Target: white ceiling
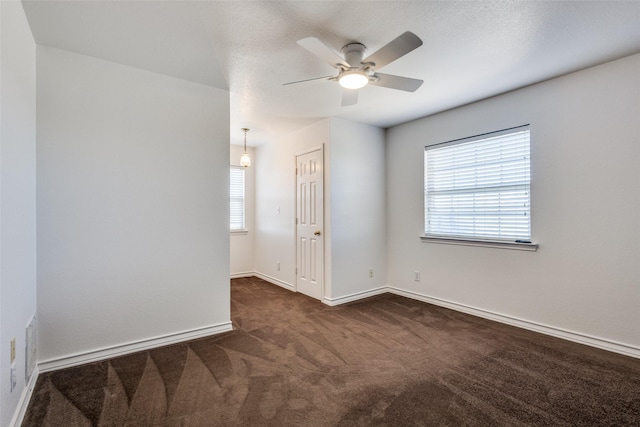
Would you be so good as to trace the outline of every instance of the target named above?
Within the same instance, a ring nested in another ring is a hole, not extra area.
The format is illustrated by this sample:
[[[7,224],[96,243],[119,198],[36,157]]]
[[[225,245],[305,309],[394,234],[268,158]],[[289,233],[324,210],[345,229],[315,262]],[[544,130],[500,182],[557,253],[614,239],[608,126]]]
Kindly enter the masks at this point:
[[[224,89],[230,89],[231,111],[231,143],[242,143],[241,127],[252,128],[247,138],[250,146],[275,141],[283,133],[329,116],[387,127],[485,98],[580,69],[640,52],[640,1],[597,2],[563,1],[478,1],[472,2],[396,1],[40,1],[24,0],[23,4],[36,42]],[[357,41],[367,45],[369,55],[405,31],[413,31],[425,44],[381,71],[425,80],[418,92],[410,93],[369,86],[361,89],[358,106],[340,107],[340,86],[329,82],[313,85],[281,86],[287,82],[335,74],[335,70],[296,44],[299,39],[313,35],[337,50],[349,42]]]

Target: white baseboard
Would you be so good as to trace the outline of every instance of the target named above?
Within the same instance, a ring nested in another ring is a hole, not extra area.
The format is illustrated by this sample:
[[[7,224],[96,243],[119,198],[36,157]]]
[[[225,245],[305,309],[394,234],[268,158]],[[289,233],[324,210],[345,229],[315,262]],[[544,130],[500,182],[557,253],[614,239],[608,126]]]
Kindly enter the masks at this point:
[[[40,373],[51,371],[106,359],[145,350],[189,340],[217,334],[233,330],[231,321],[214,325],[190,330],[120,345],[85,352],[39,362],[37,366]]]
[[[638,347],[605,339],[550,326],[497,313],[438,298],[426,296],[426,295],[389,286],[388,292],[413,299],[473,315],[517,327],[578,343],[625,355],[636,358],[640,358],[640,348]]]
[[[291,291],[295,291],[295,287],[294,285],[275,278],[261,273],[256,272],[252,274],[252,275],[266,281],[284,288]]]
[[[381,287],[370,290],[359,292],[341,297],[333,298],[324,297],[323,302],[324,303],[330,306],[334,306],[351,302],[366,298],[377,295],[389,292],[389,287]]]
[[[39,373],[37,365],[33,371],[29,380],[22,392],[16,410],[12,419],[9,425],[11,427],[19,427],[22,425],[25,414],[37,381],[38,375]]]
[[[234,273],[230,274],[230,278],[232,279],[241,278],[251,277],[255,275],[255,272],[250,271],[252,272],[246,272]]]

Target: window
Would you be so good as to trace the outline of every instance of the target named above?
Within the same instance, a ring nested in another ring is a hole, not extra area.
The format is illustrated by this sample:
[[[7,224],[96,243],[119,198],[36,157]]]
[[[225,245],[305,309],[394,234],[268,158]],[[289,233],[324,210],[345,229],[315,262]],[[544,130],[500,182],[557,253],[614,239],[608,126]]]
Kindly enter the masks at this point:
[[[526,245],[531,243],[530,200],[530,162],[529,125],[425,147],[424,163],[425,215],[425,238],[473,241],[507,242]]]
[[[235,166],[230,166],[230,231],[239,231],[245,229],[245,170],[243,167]]]

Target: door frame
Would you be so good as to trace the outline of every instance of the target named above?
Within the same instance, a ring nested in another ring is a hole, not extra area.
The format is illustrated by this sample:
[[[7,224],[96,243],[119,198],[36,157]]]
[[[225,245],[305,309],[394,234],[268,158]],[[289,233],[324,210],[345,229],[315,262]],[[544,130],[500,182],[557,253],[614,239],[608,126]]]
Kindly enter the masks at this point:
[[[322,224],[322,247],[320,275],[321,275],[321,290],[320,301],[323,302],[325,298],[325,255],[326,251],[325,246],[327,241],[325,238],[326,234],[325,219],[325,186],[325,165],[324,144],[320,144],[294,153],[293,160],[293,168],[294,178],[293,187],[294,191],[293,206],[294,215],[293,228],[294,266],[295,264],[295,270],[294,291],[298,293],[298,226],[297,228],[298,212],[297,165],[297,157],[317,151],[319,151],[322,161],[322,195],[321,193],[323,207]]]

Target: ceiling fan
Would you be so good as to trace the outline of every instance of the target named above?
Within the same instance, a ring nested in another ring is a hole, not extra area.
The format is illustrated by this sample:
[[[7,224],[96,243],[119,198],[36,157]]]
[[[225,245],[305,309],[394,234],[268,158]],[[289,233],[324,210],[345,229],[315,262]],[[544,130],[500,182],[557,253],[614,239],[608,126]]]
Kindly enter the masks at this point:
[[[336,81],[343,87],[342,106],[356,105],[358,98],[358,90],[368,84],[411,92],[416,91],[424,81],[416,79],[394,75],[378,73],[377,70],[400,58],[423,44],[422,40],[412,32],[407,31],[364,59],[365,45],[357,42],[347,44],[341,50],[342,56],[315,37],[307,37],[296,42],[301,46],[338,70],[338,74],[334,76],[328,76],[286,83],[284,85],[322,81]]]

